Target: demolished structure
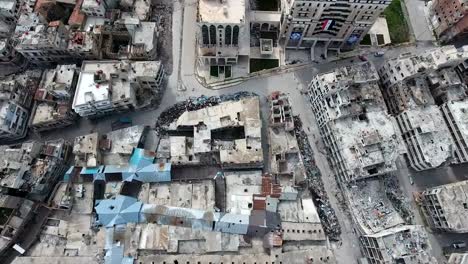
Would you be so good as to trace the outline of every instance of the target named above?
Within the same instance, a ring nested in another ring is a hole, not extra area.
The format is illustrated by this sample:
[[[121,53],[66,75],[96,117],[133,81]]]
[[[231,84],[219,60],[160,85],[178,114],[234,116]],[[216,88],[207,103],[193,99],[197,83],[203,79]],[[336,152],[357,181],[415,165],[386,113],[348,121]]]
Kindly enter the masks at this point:
[[[385,174],[396,170],[396,160],[398,156],[399,144],[398,136],[395,130],[395,120],[387,114],[378,85],[379,78],[375,69],[369,62],[335,69],[335,71],[315,76],[309,85],[309,96],[316,119],[329,156],[329,162],[336,175],[342,180],[347,182]]]
[[[68,126],[74,123],[76,115],[71,108],[71,104],[73,97],[78,76],[75,65],[60,65],[55,69],[47,70],[43,73],[42,80],[34,96],[34,104],[31,113],[31,119],[29,124],[30,128],[37,132],[39,132]]]
[[[93,117],[105,115],[110,113],[127,111],[139,108],[147,107],[153,102],[162,96],[163,90],[163,83],[165,76],[164,66],[158,61],[143,61],[139,62],[133,61],[85,61],[82,65],[77,85],[72,107],[77,114],[83,117]]]
[[[437,230],[456,233],[468,233],[468,224],[466,220],[468,216],[468,180],[435,187],[425,190],[420,197],[420,205],[430,227]]]
[[[304,183],[305,179],[305,171],[300,154],[299,146],[295,135],[293,114],[290,106],[288,97],[286,95],[277,92],[269,96],[270,108],[270,114],[268,132],[268,138],[270,150],[269,157],[270,155],[270,172],[280,177],[280,180],[283,185],[299,185]]]
[[[261,125],[259,99],[256,96],[238,101],[233,101],[223,102],[218,105],[197,110],[184,112],[180,117],[167,128],[169,136],[161,139],[158,151],[161,155],[160,159],[164,159],[170,161],[174,166],[193,165],[207,165],[220,163],[224,168],[259,168],[263,167],[263,153],[261,143]],[[178,131],[187,136],[177,136]],[[162,148],[170,149],[169,153]],[[168,153],[163,156],[162,153]]]
[[[463,132],[464,121],[459,120],[464,113],[458,112],[456,108],[466,106],[466,85],[460,80],[461,76],[453,69],[468,57],[468,52],[465,47],[457,49],[451,45],[439,48],[431,49],[418,54],[405,54],[387,61],[379,70],[384,85],[383,92],[389,110],[396,117],[407,151],[406,155],[412,168],[418,171],[430,169],[453,162],[459,163],[467,161],[465,139]]]

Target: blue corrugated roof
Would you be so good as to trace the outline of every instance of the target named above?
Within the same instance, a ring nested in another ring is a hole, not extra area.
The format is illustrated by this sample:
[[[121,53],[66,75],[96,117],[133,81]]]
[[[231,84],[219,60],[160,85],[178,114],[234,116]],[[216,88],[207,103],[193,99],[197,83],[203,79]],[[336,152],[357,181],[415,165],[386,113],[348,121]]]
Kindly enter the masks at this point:
[[[111,227],[117,225],[129,223],[138,223],[140,220],[140,211],[143,204],[136,199],[132,197],[124,196],[120,195],[113,199],[109,199],[98,201],[96,207],[95,207],[97,215],[98,215],[99,223],[107,227]]]
[[[122,176],[122,180],[130,182],[136,180],[142,182],[167,182],[171,181],[171,164],[169,163],[153,164],[155,157],[150,155],[143,149],[135,147],[130,158],[128,166],[109,165],[89,168],[85,167],[81,169],[81,175],[88,176],[92,175],[94,180],[106,180],[104,175],[109,174],[120,173]],[[71,172],[73,167],[68,170]],[[70,174],[65,176],[69,178]]]

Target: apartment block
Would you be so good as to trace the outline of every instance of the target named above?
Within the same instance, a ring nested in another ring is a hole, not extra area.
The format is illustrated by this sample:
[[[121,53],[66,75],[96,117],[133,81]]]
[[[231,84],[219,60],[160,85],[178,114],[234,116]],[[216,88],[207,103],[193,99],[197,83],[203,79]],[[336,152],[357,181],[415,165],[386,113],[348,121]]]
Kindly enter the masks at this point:
[[[374,23],[391,1],[387,0],[371,1],[358,0],[330,1],[314,0],[310,1],[306,0],[285,0],[283,12],[280,37],[287,48],[308,48],[321,47],[327,50],[346,50],[353,49],[362,40]]]
[[[428,223],[429,223],[430,227],[437,230],[455,233],[468,233],[468,223],[466,220],[468,216],[468,181],[455,182],[457,183],[448,184],[431,188],[424,191],[421,196],[421,207]]]
[[[454,142],[454,163],[461,163],[468,162],[468,125],[466,121],[468,118],[468,99],[466,99],[462,101],[452,101],[444,103],[441,107],[442,112],[445,120],[447,124]]]
[[[389,60],[378,70],[385,88],[388,88],[402,81],[420,76],[423,76],[443,68],[454,68],[468,59],[468,47],[463,47],[458,49],[453,46],[444,46],[417,53],[407,53],[403,54],[398,57]]]
[[[11,0],[4,0],[0,2],[0,38],[4,38],[9,37],[9,36],[13,31],[18,20],[20,13],[20,9],[21,1]]]
[[[468,10],[466,4],[467,4],[466,0],[436,0],[431,2],[429,6],[429,17],[433,26],[434,32],[438,37],[441,42],[446,43],[465,37],[468,31]]]
[[[17,33],[14,35],[18,38],[18,42],[15,48],[21,54],[33,65],[52,65],[56,63],[67,63],[74,59],[74,58],[67,48],[70,35],[68,28],[60,21],[55,21],[48,23],[41,23],[40,18],[36,15],[27,14],[27,16],[32,16],[31,19],[25,19],[21,27],[17,29]]]
[[[466,144],[462,130],[463,124],[458,120],[463,114],[458,112],[454,115],[456,111],[454,106],[463,107],[466,96],[467,87],[460,78],[458,67],[468,56],[466,46],[458,49],[452,46],[445,46],[414,54],[409,53],[387,61],[379,70],[384,85],[383,94],[390,113],[395,116],[407,149],[406,156],[411,167],[418,171],[430,169],[453,162],[457,163],[466,161]]]
[[[32,97],[29,90],[21,84],[15,80],[6,81],[0,82],[0,139],[15,140],[25,136],[27,131],[27,124],[29,116],[29,109],[31,97]]]
[[[249,25],[246,20],[246,5],[245,0],[225,0],[221,1],[211,0],[200,0],[198,3],[198,19],[199,33],[198,46],[199,62],[203,65],[232,65],[237,63],[240,56],[248,56],[250,51],[249,34]]]
[[[386,112],[384,101],[378,85],[378,75],[376,70],[369,62],[335,69],[333,72],[318,75],[314,77],[308,87],[310,100],[327,152],[330,164],[334,171],[343,181],[347,182],[380,175],[384,175],[395,170],[399,147],[399,136],[396,132],[395,120]]]
[[[39,132],[68,126],[74,123],[76,115],[71,109],[71,105],[78,76],[77,72],[76,65],[59,65],[54,69],[46,70],[43,74],[41,82],[34,96],[34,104],[31,113],[31,119],[29,125],[34,131]]]
[[[431,255],[431,248],[426,234],[422,226],[412,225],[406,225],[384,230],[376,234],[361,236],[360,241],[363,254],[370,264],[388,264],[397,263],[420,264],[436,264],[437,260]]]
[[[99,116],[115,112],[127,111],[137,108],[142,107],[141,102],[146,99],[150,99],[161,94],[163,82],[165,77],[165,72],[163,67],[159,61],[144,61],[140,62],[130,61],[84,61],[82,65],[72,106],[73,110],[79,115],[83,117]]]

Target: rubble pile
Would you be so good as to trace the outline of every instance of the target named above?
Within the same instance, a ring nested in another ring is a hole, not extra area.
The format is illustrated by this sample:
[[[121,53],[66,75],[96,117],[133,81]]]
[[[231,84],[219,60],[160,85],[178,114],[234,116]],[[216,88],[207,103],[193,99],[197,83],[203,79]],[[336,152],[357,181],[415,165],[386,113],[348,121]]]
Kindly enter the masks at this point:
[[[237,101],[247,97],[258,96],[257,94],[250,92],[245,91],[241,91],[236,93],[217,96],[212,96],[208,97],[202,94],[200,97],[191,97],[185,101],[179,102],[168,108],[163,111],[156,122],[155,129],[158,134],[160,134],[162,128],[163,128],[171,123],[179,117],[186,111],[193,111],[198,110],[203,108],[217,105],[222,102],[229,101]]]
[[[302,123],[299,117],[295,115],[294,120],[295,129],[294,129],[306,172],[308,187],[314,199],[315,204],[318,209],[319,216],[323,225],[325,233],[333,240],[338,240],[341,233],[341,228],[334,210],[331,206],[321,178],[321,174],[320,171],[316,165],[315,160],[313,156],[314,154],[309,142],[308,138],[302,127]]]
[[[396,176],[392,173],[383,178],[384,180],[385,192],[388,198],[391,202],[400,215],[407,224],[413,224],[413,213],[409,207],[409,203],[399,187],[400,185]]]

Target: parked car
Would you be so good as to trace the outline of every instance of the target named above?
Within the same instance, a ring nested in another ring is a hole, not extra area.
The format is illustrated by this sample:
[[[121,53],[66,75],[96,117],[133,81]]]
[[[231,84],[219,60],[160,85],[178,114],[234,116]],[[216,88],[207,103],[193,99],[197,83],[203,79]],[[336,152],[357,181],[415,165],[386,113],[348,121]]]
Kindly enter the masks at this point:
[[[466,243],[463,241],[458,241],[453,243],[452,242],[452,247],[456,249],[466,248]]]
[[[385,52],[383,51],[377,51],[379,52],[375,52],[374,55],[376,57],[380,57],[384,56]]]

